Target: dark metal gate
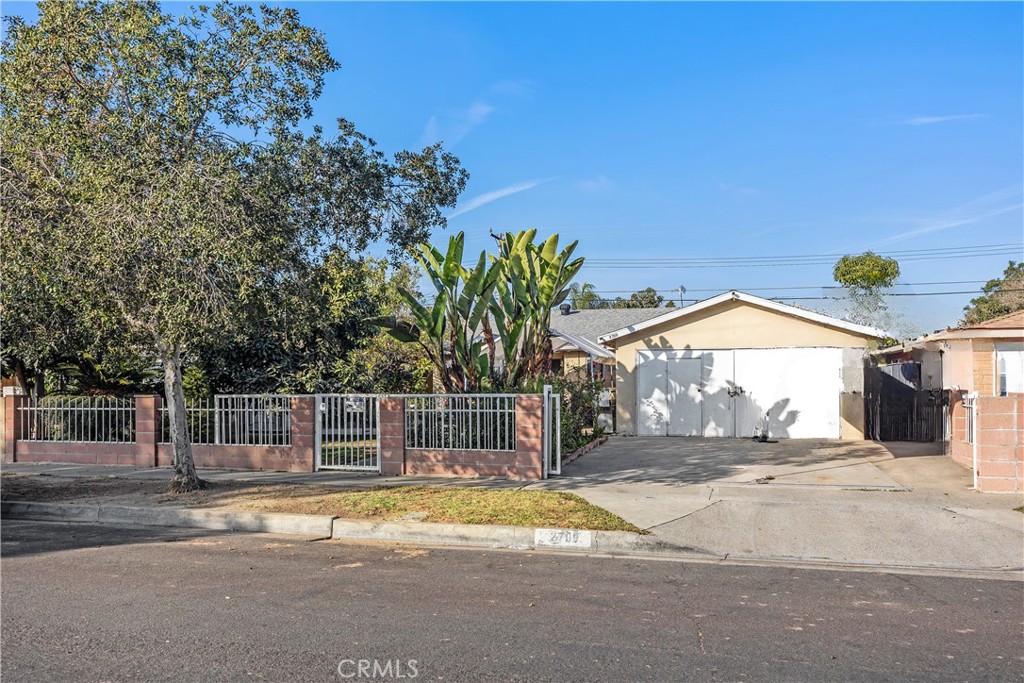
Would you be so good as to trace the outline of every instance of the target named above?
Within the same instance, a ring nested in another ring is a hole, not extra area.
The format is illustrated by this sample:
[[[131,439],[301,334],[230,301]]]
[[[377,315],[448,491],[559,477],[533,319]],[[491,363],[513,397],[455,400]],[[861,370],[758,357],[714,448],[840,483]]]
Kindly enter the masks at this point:
[[[946,400],[943,390],[921,388],[921,364],[913,362],[904,362],[878,366],[869,365],[865,370],[865,407],[867,436],[871,439],[881,441],[904,441],[927,442],[944,439],[944,407]]]

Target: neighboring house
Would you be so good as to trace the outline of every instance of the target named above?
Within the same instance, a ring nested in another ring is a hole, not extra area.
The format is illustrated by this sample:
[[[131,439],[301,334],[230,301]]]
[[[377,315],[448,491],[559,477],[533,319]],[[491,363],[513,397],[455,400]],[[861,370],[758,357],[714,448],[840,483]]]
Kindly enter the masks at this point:
[[[922,390],[945,390],[948,403],[944,428],[945,451],[957,462],[973,471],[976,488],[982,491],[1024,491],[1024,311],[1018,311],[982,323],[949,329],[878,351],[875,356],[888,366],[908,367]]]
[[[575,370],[585,372],[591,377],[610,387],[614,384],[615,351],[597,341],[600,337],[627,326],[633,325],[664,314],[668,309],[660,308],[587,309],[574,311],[569,304],[562,304],[557,314],[553,314],[550,323],[553,353],[554,369],[563,373]]]
[[[949,329],[877,351],[874,355],[885,363],[915,363],[920,365],[920,384],[922,389],[944,389],[987,396],[1004,396],[1015,393],[1024,393],[1024,311],[1017,311],[982,323]]]
[[[765,422],[772,438],[829,438],[862,439],[864,426],[863,375],[864,358],[886,335],[879,330],[737,291],[731,291],[680,309],[658,309],[661,315],[623,326],[596,339],[599,344],[615,349],[617,432],[642,435],[751,437]]]

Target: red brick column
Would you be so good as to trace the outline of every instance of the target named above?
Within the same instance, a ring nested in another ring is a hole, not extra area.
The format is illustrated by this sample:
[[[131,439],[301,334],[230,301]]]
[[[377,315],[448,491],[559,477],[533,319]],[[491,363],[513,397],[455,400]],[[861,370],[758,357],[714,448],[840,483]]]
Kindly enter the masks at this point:
[[[405,401],[401,398],[382,396],[379,400],[379,414],[378,437],[380,444],[381,474],[387,476],[399,476],[406,473],[405,456]]]
[[[26,401],[26,397],[22,395],[9,395],[3,397],[4,404],[4,422],[3,426],[4,434],[4,462],[15,462],[16,458],[17,441],[21,438],[21,430],[22,422],[19,410]]]
[[[521,479],[541,479],[543,475],[543,396],[536,394],[518,394],[515,399],[516,421],[516,458],[514,466],[509,467],[508,474],[510,478]]]
[[[135,397],[135,466],[141,468],[148,468],[157,466],[157,445],[161,419],[160,412],[161,398],[155,395],[140,395]]]
[[[314,471],[316,464],[315,442],[316,436],[316,421],[319,417],[318,408],[315,397],[307,396],[300,396],[291,398],[291,445],[293,457],[298,464],[297,468],[290,471]]]

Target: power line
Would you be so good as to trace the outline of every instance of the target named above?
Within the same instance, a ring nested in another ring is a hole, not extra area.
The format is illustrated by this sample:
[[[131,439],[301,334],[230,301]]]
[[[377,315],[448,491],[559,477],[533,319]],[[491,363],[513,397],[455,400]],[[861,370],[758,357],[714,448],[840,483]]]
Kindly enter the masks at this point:
[[[848,254],[832,253],[823,254],[789,254],[745,256],[687,257],[591,257],[586,260],[590,262],[605,263],[639,262],[648,263],[710,263],[798,261],[827,259],[831,261]],[[914,259],[950,256],[954,257],[969,253],[987,254],[1011,251],[1019,253],[1024,251],[1024,245],[1017,243],[1003,243],[987,245],[970,245],[964,246],[878,252],[879,255],[897,258]]]
[[[841,285],[834,284],[819,286],[784,286],[762,287],[733,287],[732,289],[751,292],[756,291],[779,291],[825,289],[844,289]],[[895,283],[893,287],[930,286],[960,284],[984,284],[988,280],[971,280],[969,281],[948,281],[913,283]],[[642,287],[641,289],[618,290],[600,289],[595,292],[600,293],[616,294],[625,293],[630,294],[647,289]],[[723,288],[687,288],[686,292],[721,292]],[[658,293],[679,293],[679,287],[653,290]]]

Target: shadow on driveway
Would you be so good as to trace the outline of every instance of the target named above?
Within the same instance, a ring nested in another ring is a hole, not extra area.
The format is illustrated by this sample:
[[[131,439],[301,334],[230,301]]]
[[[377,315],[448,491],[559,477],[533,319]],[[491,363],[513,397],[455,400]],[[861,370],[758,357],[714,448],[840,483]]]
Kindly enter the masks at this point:
[[[561,479],[565,484],[576,479],[580,485],[586,482],[687,485],[720,484],[753,484],[759,479],[769,478],[766,482],[845,487],[903,487],[872,464],[872,460],[892,458],[886,449],[874,442],[798,439],[762,443],[749,439],[682,437],[613,437],[604,445],[565,467]]]

